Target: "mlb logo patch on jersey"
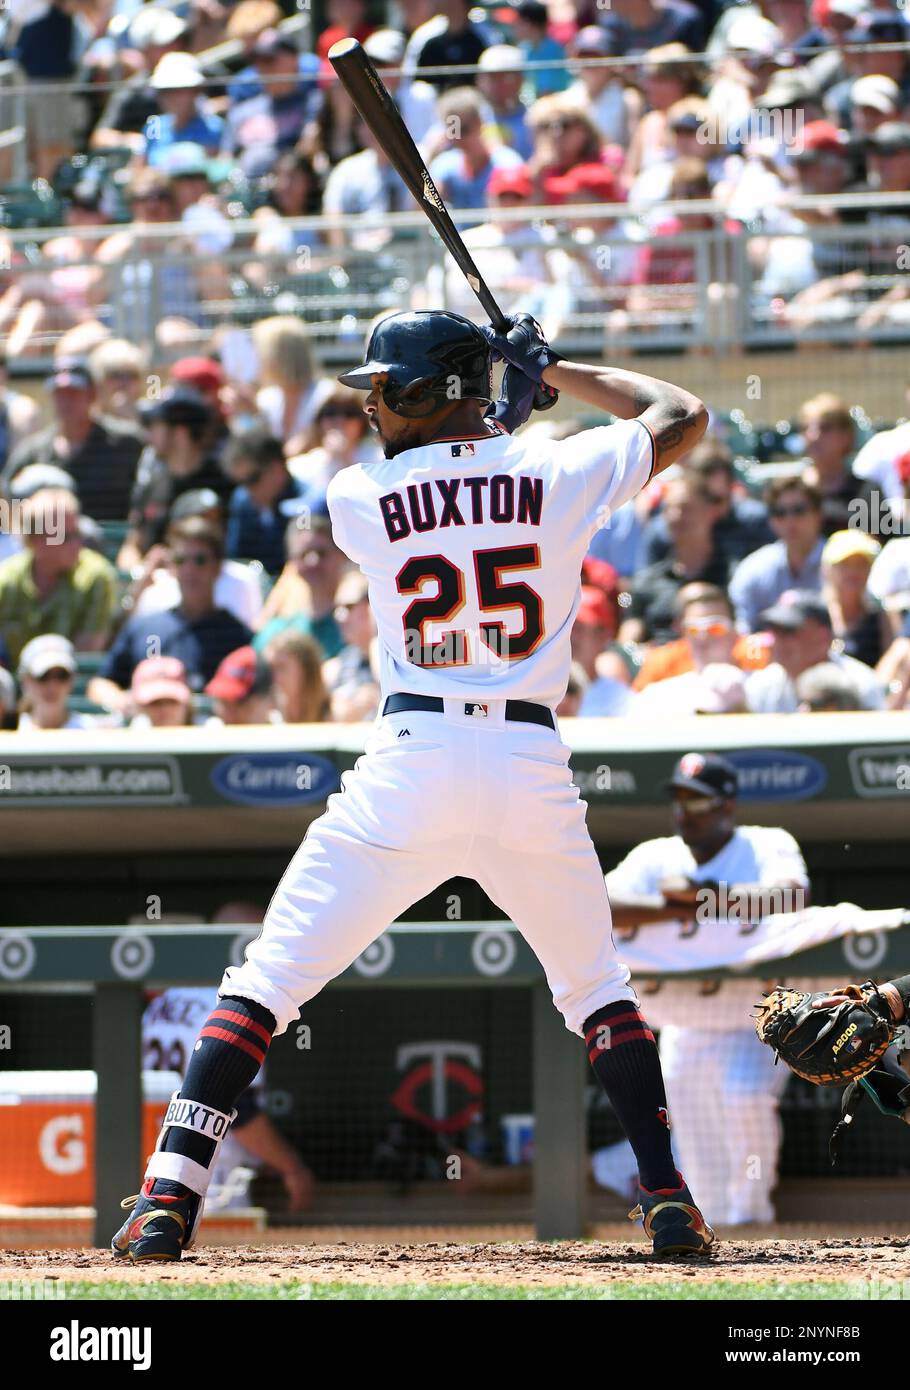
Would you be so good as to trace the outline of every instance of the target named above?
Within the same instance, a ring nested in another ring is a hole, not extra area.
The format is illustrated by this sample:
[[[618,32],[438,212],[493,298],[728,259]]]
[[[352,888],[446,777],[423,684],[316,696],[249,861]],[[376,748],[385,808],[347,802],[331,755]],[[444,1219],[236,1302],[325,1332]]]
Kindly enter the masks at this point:
[[[485,704],[479,703],[466,703],[464,709],[465,715],[476,718],[487,718],[489,707]]]
[[[475,455],[475,447],[473,443],[468,442],[462,443],[451,445],[451,454],[453,458],[472,457]]]

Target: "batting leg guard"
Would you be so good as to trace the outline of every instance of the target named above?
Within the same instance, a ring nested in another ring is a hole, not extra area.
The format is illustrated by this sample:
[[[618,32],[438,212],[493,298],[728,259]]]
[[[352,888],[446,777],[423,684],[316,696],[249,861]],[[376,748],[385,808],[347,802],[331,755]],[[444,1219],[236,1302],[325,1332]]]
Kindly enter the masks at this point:
[[[204,1202],[219,1149],[237,1114],[236,1108],[227,1114],[184,1097],[175,1091],[168,1106],[155,1149],[149,1159],[145,1174],[145,1180],[160,1178],[180,1183],[201,1198],[196,1205],[191,1227],[183,1242],[183,1249],[189,1249],[195,1240],[204,1207]],[[164,1146],[169,1131],[174,1128],[184,1129],[212,1142],[213,1148],[207,1164],[201,1163],[179,1152],[167,1151]]]

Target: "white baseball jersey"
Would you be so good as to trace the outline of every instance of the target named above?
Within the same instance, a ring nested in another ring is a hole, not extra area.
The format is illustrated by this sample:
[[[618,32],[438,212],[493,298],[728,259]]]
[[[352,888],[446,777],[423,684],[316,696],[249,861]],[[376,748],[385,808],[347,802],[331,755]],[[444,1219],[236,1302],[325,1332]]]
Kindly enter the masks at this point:
[[[569,638],[580,595],[580,569],[593,534],[648,482],[654,463],[653,436],[638,419],[589,430],[564,441],[528,441],[501,433],[477,439],[442,439],[373,464],[355,464],[336,474],[327,495],[335,542],[365,573],[378,628],[382,690],[469,699],[524,699],[555,706],[565,693],[570,663]]]
[[[674,1152],[709,1221],[731,1224],[774,1219],[770,1193],[776,1184],[780,1129],[776,1106],[788,1075],[756,1036],[750,1017],[756,996],[756,980],[724,980],[717,994],[703,992],[699,981],[666,979],[654,995],[644,994],[643,1006],[650,1023],[660,1028],[661,1057],[673,1131]],[[698,881],[712,880],[729,886],[755,884],[771,887],[788,881],[808,888],[808,873],[796,839],[781,827],[741,826],[713,859],[699,865],[680,836],[653,839],[636,846],[606,878],[609,892],[617,897],[657,895],[662,879],[682,876]],[[703,926],[704,931],[734,931],[739,924],[720,921]]]
[[[808,874],[802,854],[794,837],[783,828],[758,826],[738,826],[725,846],[706,863],[697,863],[692,852],[680,836],[656,838],[637,845],[607,877],[608,892],[616,896],[654,896],[659,894],[661,881],[682,875],[697,882],[714,881],[729,885],[758,884],[769,887],[788,881],[808,888]]]
[[[659,895],[662,880],[684,876],[697,882],[713,881],[730,886],[756,884],[769,887],[789,882],[808,889],[808,873],[799,847],[792,834],[780,828],[759,826],[740,826],[719,853],[705,864],[698,864],[680,836],[653,839],[636,846],[606,878],[608,892],[615,898]],[[734,977],[724,980],[718,992],[706,991],[699,980],[665,978],[654,996],[645,995],[647,1017],[654,1026],[692,1026],[717,1032],[731,1032],[751,1027],[749,1020],[756,988],[753,979],[739,980]],[[742,924],[739,919],[726,925],[723,919],[703,925],[702,932],[723,931],[737,932]],[[697,969],[699,962],[695,957],[690,968]],[[686,951],[685,941],[680,943],[680,953]]]
[[[507,716],[510,698],[556,706],[565,691],[570,662],[570,632],[579,600],[580,570],[592,534],[648,481],[655,457],[651,435],[640,421],[590,430],[566,441],[523,441],[500,433],[473,439],[441,439],[374,464],[354,464],[334,476],[327,493],[335,541],[365,572],[379,633],[383,692],[438,697],[441,710],[401,709],[382,715],[366,740],[366,750],[310,829],[272,898],[261,934],[246,950],[244,963],[226,971],[220,992],[255,999],[274,1014],[281,1034],[306,1002],[361,955],[402,912],[456,873],[474,879],[515,924],[541,960],[555,1003],[570,1030],[583,1035],[585,1021],[606,1004],[635,998],[627,970],[616,957],[603,874],[585,822],[586,807],[570,775],[568,750],[554,726]]]

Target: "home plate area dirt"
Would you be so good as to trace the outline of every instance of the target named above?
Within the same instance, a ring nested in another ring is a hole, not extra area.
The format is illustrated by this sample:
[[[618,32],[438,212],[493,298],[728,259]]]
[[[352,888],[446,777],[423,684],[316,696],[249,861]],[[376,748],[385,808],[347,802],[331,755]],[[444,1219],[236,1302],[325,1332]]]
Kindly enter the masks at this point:
[[[712,1282],[778,1284],[856,1281],[858,1291],[865,1284],[910,1281],[910,1237],[881,1238],[865,1237],[848,1239],[722,1240],[711,1257],[656,1260],[644,1242],[608,1241],[465,1243],[384,1243],[280,1244],[220,1248],[203,1246],[185,1256],[179,1265],[130,1266],[98,1250],[0,1250],[0,1281],[50,1279],[85,1282],[120,1280],[132,1283],[205,1284],[231,1282],[262,1286],[273,1280],[378,1285],[421,1284],[600,1287],[614,1283]]]

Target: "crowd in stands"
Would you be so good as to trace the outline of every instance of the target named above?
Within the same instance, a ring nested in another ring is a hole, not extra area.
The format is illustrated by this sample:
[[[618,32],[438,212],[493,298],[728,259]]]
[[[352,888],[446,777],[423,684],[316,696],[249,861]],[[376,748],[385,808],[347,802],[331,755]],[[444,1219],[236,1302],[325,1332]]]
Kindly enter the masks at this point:
[[[645,312],[671,319],[699,277],[680,233],[718,225],[724,234],[709,275],[722,300],[725,251],[745,226],[769,233],[751,242],[756,274],[777,312],[831,323],[896,248],[880,209],[860,241],[812,240],[812,227],[868,222],[871,211],[793,208],[794,195],[910,187],[910,28],[899,10],[858,0],[767,0],[719,9],[682,0],[614,0],[610,6],[528,1],[479,11],[460,0],[399,0],[395,10],[361,0],[327,0],[308,49],[274,0],[198,0],[170,8],[121,0],[10,0],[4,42],[34,87],[36,169],[82,171],[61,194],[64,228],[39,248],[53,270],[32,277],[0,254],[0,328],[9,365],[53,342],[53,368],[39,390],[25,391],[0,367],[0,713],[6,730],[372,719],[378,704],[376,636],[364,580],[334,544],[324,491],[338,469],[379,456],[358,396],[320,365],[312,328],[296,313],[268,312],[242,332],[231,321],[225,251],[240,247],[251,284],[271,255],[307,269],[363,238],[355,217],[413,205],[332,74],[326,55],[334,39],[356,33],[381,69],[451,206],[491,212],[468,232],[498,293],[533,311],[542,285],[559,297],[584,285],[608,291],[614,328]],[[565,716],[910,708],[910,424],[870,431],[851,387],[850,399],[827,393],[803,402],[783,461],[750,472],[728,444],[719,417],[701,445],[598,531],[585,569]],[[154,283],[158,330],[153,341],[114,333],[107,310],[110,268],[117,267],[118,310],[149,300],[148,260],[176,247],[196,252],[194,263],[171,258]],[[419,286],[414,302],[474,312],[459,274]],[[518,230],[499,210],[589,204],[590,216],[559,224],[558,213]],[[592,422],[563,416],[526,425],[560,438]],[[666,215],[667,199],[713,201],[719,213]],[[900,283],[863,311],[900,320]],[[193,317],[192,305],[218,295],[228,307],[216,325]],[[240,188],[257,230],[240,243],[234,232]],[[629,201],[646,211],[633,228],[601,206]],[[322,211],[337,218],[326,230],[293,221]],[[180,235],[153,239],[151,227],[174,223]],[[772,111],[801,117],[795,124],[758,120]]]
[[[506,304],[534,310],[552,338],[572,318],[606,311],[613,334],[710,317],[702,328],[728,331],[745,286],[757,323],[803,336],[854,323],[864,333],[901,333],[910,309],[892,228],[905,216],[894,205],[804,206],[800,197],[904,192],[910,184],[910,22],[887,0],[700,0],[522,0],[474,9],[468,0],[327,0],[286,13],[275,0],[180,0],[172,6],[131,0],[11,0],[3,8],[3,52],[18,63],[24,83],[31,169],[45,181],[47,217],[64,224],[65,233],[41,239],[41,209],[17,224],[16,196],[0,184],[2,224],[36,226],[35,254],[51,267],[39,276],[21,244],[0,241],[0,327],[21,353],[39,356],[49,340],[95,319],[135,341],[149,330],[147,308],[153,286],[155,347],[195,344],[213,324],[211,306],[276,286],[292,292],[296,272],[330,271],[339,253],[374,252],[393,237],[382,216],[416,205],[359,117],[325,56],[333,40],[350,32],[363,39],[452,208],[491,214],[467,233],[489,262],[488,280]],[[438,301],[441,275],[453,309],[465,295],[464,284],[436,269],[409,287],[416,308]],[[334,225],[300,228],[287,221],[323,213]],[[541,207],[544,215],[524,223],[501,215]],[[692,239],[714,229],[709,250]]]
[[[376,632],[365,579],[334,543],[324,492],[335,471],[379,456],[358,394],[319,373],[303,324],[278,316],[256,326],[264,363],[249,391],[231,382],[216,357],[179,358],[157,395],[138,394],[147,366],[130,343],[106,338],[85,361],[60,359],[47,383],[52,421],[40,427],[7,386],[3,404],[10,426],[0,511],[0,696],[6,729],[58,728],[370,720],[379,706]],[[828,392],[805,401],[794,425],[796,450],[757,484],[716,431],[596,532],[583,573],[581,602],[572,634],[573,664],[563,715],[622,716],[660,709],[669,713],[775,712],[910,708],[910,424],[872,433],[858,449],[857,412]],[[533,420],[523,428],[565,438],[585,425],[581,419]]]

